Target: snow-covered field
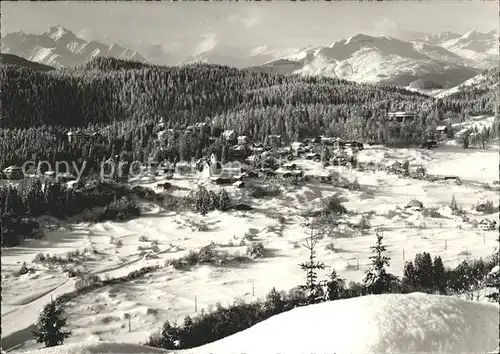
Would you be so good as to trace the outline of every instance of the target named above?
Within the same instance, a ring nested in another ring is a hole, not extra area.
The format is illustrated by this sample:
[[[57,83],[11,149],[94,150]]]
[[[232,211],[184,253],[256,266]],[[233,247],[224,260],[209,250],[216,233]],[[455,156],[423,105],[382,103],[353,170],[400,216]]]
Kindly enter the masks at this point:
[[[336,353],[340,354],[355,353],[423,353],[463,354],[493,352],[498,344],[498,304],[470,302],[451,297],[414,293],[406,295],[374,295],[323,303],[299,308],[272,317],[246,330],[212,343],[193,349],[177,351],[177,354],[234,353],[264,354],[269,353]],[[100,342],[100,343],[70,345],[30,352],[43,354],[132,353],[167,353],[167,351],[121,343]]]
[[[71,266],[87,275],[98,275],[102,279],[122,276],[148,265],[164,265],[168,259],[180,257],[213,241],[224,245],[224,251],[242,253],[246,248],[239,243],[246,238],[261,242],[270,250],[268,257],[235,266],[202,266],[183,271],[165,267],[130,282],[100,288],[69,302],[66,307],[72,335],[67,343],[107,341],[142,343],[167,320],[181,320],[185,315],[195,315],[195,297],[198,312],[219,303],[226,305],[239,298],[248,301],[266,295],[272,287],[286,290],[304,282],[304,275],[297,264],[307,259],[307,250],[300,246],[310,230],[302,213],[333,194],[339,195],[345,207],[355,213],[344,218],[344,223],[320,239],[317,248],[318,259],[336,269],[340,275],[348,280],[360,281],[369,262],[370,248],[375,242],[374,228],[382,227],[391,262],[390,271],[401,276],[405,260],[413,259],[415,254],[424,251],[441,256],[447,266],[456,266],[461,260],[490,256],[496,244],[497,231],[482,231],[453,217],[447,207],[453,195],[471,219],[492,218],[498,220],[498,213],[486,215],[470,209],[480,200],[492,200],[497,207],[498,192],[483,185],[498,179],[498,147],[493,144],[486,150],[472,149],[465,151],[455,146],[445,146],[435,150],[371,148],[361,151],[360,160],[409,160],[412,166],[424,165],[430,173],[459,176],[465,182],[460,185],[409,179],[381,172],[343,171],[359,179],[361,191],[351,191],[316,182],[289,189],[283,196],[277,198],[253,199],[246,197],[246,192],[231,186],[226,188],[232,198],[250,204],[254,209],[249,211],[211,212],[204,216],[191,213],[163,210],[153,205],[144,204],[141,218],[125,222],[105,222],[94,224],[69,224],[47,219],[46,223],[58,224],[43,240],[30,241],[21,246],[2,250],[2,340],[4,349],[24,350],[39,347],[32,339],[31,331],[41,309],[51,298],[73,290],[75,280],[65,275],[60,268],[50,268],[32,262],[38,252],[63,255],[70,251],[79,250],[83,252]],[[176,176],[168,193],[180,196],[186,194],[199,183],[210,185],[198,175]],[[441,218],[426,217],[403,207],[412,199],[419,199],[426,208],[438,208]],[[356,223],[363,214],[368,216],[372,229],[363,234],[349,227],[345,222]],[[323,172],[319,163],[297,160],[310,175]],[[145,257],[143,249],[151,246],[156,240],[159,250],[156,258]],[[455,308],[451,321],[459,321],[458,328],[466,328],[462,311]],[[402,317],[395,316],[390,325],[399,328],[411,319],[403,319],[405,312],[398,310]],[[37,272],[19,276],[15,275],[24,261]],[[137,180],[135,184],[153,188],[162,178],[154,180]],[[415,329],[414,345],[425,342],[425,333]],[[348,351],[357,352],[358,348],[342,347],[342,340],[336,341],[328,334],[329,341]],[[332,326],[345,322],[334,320],[337,305],[319,305],[332,307]],[[354,299],[341,302],[356,310]],[[126,313],[130,314],[132,331],[128,331]],[[244,333],[261,333],[263,325]],[[320,333],[336,333],[328,325]],[[487,314],[490,308],[471,304]],[[274,331],[278,339],[287,332]],[[334,251],[324,249],[333,241]],[[304,310],[294,310],[291,314],[282,316],[293,316]],[[466,337],[476,338],[474,332],[467,332]],[[365,305],[376,308],[368,299]],[[378,345],[374,336],[370,345]],[[286,219],[284,223],[279,222],[280,215]],[[89,252],[91,248],[98,250],[97,254]],[[462,348],[455,343],[449,348]],[[408,306],[414,306],[415,302],[409,300]]]

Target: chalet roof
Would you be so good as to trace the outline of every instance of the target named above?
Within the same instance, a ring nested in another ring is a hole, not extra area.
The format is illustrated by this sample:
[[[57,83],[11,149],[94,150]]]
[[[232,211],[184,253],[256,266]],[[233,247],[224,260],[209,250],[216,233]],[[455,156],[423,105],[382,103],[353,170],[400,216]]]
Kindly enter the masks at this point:
[[[409,202],[408,201],[407,207],[414,207],[423,208],[423,203],[421,201],[414,199]]]
[[[239,138],[237,139],[247,139],[247,136],[245,135],[241,135],[237,137]]]
[[[447,129],[447,126],[437,126],[436,129],[438,131],[443,131]]]
[[[496,224],[497,222],[495,220],[487,218],[483,219],[482,218],[479,222],[479,224]]]

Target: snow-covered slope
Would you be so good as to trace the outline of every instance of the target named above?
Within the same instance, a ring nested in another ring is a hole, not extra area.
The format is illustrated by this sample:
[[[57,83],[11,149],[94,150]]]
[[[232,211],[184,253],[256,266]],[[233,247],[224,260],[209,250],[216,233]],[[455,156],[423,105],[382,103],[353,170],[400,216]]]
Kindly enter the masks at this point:
[[[277,315],[246,330],[218,341],[197,348],[176,351],[177,354],[236,353],[260,354],[273,353],[335,353],[339,354],[364,353],[483,353],[492,352],[498,346],[499,308],[497,304],[472,302],[449,296],[442,296],[414,293],[406,295],[399,294],[375,295],[335,301],[299,308]],[[33,353],[43,354],[124,353],[162,353],[153,349],[125,344],[100,342],[89,345],[70,345],[38,351]]]
[[[262,69],[270,72],[274,66],[278,72],[283,72],[283,60],[287,61],[289,73],[308,75],[318,75],[334,77],[368,83],[383,82],[403,86],[407,86],[412,82],[419,79],[432,81],[444,87],[452,87],[476,75],[478,70],[464,65],[465,60],[457,54],[449,51],[445,48],[422,42],[410,42],[388,37],[376,37],[360,34],[347,39],[336,42],[327,47],[310,48],[268,63]]]
[[[78,37],[70,31],[60,26],[54,26],[44,33],[39,35],[20,32],[11,33],[4,36],[1,42],[1,52],[18,55],[28,60],[56,67],[69,67],[81,64],[97,56],[105,56],[128,60],[143,62],[148,62],[145,58],[135,51],[116,44],[110,46],[96,41],[87,41]]]
[[[102,354],[106,353],[135,354],[150,354],[171,353],[171,351],[164,350],[132,344],[113,342],[95,342],[93,343],[82,343],[70,344],[33,351],[30,353],[43,354]]]

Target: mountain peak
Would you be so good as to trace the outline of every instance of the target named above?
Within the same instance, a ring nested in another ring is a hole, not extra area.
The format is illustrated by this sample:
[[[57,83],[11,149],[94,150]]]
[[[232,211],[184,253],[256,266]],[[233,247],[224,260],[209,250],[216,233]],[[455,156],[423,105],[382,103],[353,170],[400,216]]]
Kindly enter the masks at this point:
[[[6,35],[2,40],[2,53],[8,53],[17,55],[31,61],[56,67],[70,67],[84,63],[97,56],[104,56],[127,60],[132,60],[142,62],[148,62],[145,58],[132,49],[126,48],[118,44],[110,45],[95,41],[90,41],[80,38],[71,31],[62,26],[58,25],[49,28],[45,33],[39,34],[32,34],[16,33]]]
[[[362,34],[357,34],[357,35],[350,37],[346,42],[346,44],[351,43],[357,42],[362,43],[372,42],[376,40],[376,38],[368,35]]]
[[[69,36],[76,37],[72,32],[63,27],[58,25],[59,26],[53,26],[44,34],[47,36],[55,41],[56,41],[65,36]]]
[[[463,35],[454,32],[448,31],[444,31],[442,32],[433,34],[429,34],[424,36],[419,39],[416,40],[418,41],[422,41],[432,45],[438,45],[443,42],[448,40],[460,38]]]
[[[463,35],[462,38],[470,40],[484,40],[489,38],[492,34],[493,33],[489,32],[484,33],[473,30],[472,30]]]

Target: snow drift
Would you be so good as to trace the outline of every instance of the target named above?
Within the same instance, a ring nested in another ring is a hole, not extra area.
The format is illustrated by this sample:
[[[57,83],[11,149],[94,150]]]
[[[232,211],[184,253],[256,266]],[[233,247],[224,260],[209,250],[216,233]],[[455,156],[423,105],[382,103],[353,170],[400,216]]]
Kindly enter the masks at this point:
[[[499,327],[498,304],[471,302],[453,297],[414,293],[406,295],[400,294],[374,295],[330,302],[299,308],[273,317],[237,334],[197,348],[176,351],[177,354],[228,353],[287,353],[393,353],[481,353],[492,352],[498,345]],[[71,354],[104,353],[162,353],[156,349],[108,342],[101,342],[88,345],[69,345],[36,351],[40,354],[66,353]]]
[[[100,354],[109,353],[132,354],[146,354],[169,353],[170,351],[138,345],[125,343],[107,342],[103,342],[85,343],[78,343],[70,344],[28,352],[26,354],[79,354]]]

